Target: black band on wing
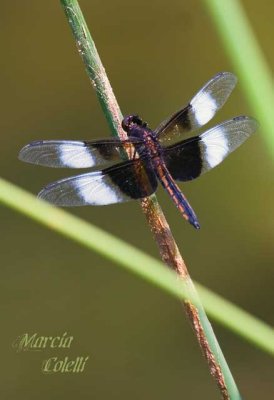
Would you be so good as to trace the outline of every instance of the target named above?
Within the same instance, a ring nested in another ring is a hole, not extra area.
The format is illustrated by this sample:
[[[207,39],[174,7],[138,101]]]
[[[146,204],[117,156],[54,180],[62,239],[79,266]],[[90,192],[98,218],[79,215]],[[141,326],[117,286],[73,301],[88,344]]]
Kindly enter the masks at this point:
[[[148,161],[138,159],[133,161],[128,161],[116,167],[112,167],[104,169],[102,172],[109,177],[109,178],[114,186],[119,187],[119,190],[132,199],[138,199],[146,197],[150,195],[156,191],[157,185],[157,180],[154,172]]]
[[[198,136],[186,140],[178,144],[173,145],[168,147],[164,150],[164,157],[165,163],[167,167],[173,178],[173,179],[181,181],[188,181],[196,178],[202,173],[203,163],[203,155],[199,144],[200,138]]]
[[[97,171],[83,174],[61,180],[48,185],[39,193],[38,197],[58,206],[73,206],[96,205],[104,205],[124,202],[133,199],[137,199],[149,196],[154,193],[157,187],[157,180],[153,170],[138,158],[137,160],[124,162],[116,166],[107,168],[101,171]]]

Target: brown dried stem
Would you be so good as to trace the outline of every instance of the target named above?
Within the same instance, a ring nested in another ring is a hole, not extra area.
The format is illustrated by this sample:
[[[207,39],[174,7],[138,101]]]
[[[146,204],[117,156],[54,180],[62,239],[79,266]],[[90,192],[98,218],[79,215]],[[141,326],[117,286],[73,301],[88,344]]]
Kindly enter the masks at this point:
[[[188,291],[190,300],[184,301],[184,305],[186,312],[203,353],[207,361],[210,372],[216,381],[224,400],[232,399],[237,400],[241,399],[240,395],[231,373],[206,315],[203,307],[190,277],[185,263],[180,253],[169,226],[162,211],[155,195],[153,195],[148,198],[142,199],[141,204],[142,208],[154,237],[158,245],[161,257],[165,264],[177,272],[178,276],[184,281]],[[119,136],[122,140],[126,138],[126,134],[121,127],[122,114],[93,41],[90,34],[79,6],[76,0],[60,0],[76,40],[77,47],[85,65],[88,75],[95,90],[113,135]]]

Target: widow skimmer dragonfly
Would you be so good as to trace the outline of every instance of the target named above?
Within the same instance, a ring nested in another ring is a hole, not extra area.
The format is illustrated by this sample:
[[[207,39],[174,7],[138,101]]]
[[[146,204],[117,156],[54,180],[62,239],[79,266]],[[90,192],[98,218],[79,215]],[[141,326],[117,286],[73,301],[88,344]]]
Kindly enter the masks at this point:
[[[19,154],[19,159],[26,162],[52,167],[86,168],[99,167],[111,162],[120,162],[103,169],[81,174],[56,181],[43,188],[38,197],[58,206],[104,205],[123,202],[133,199],[139,199],[149,196],[155,192],[160,181],[183,216],[187,220],[196,228],[200,227],[196,215],[175,181],[188,181],[194,179],[222,162],[224,158],[246,140],[257,128],[257,122],[252,118],[245,116],[239,116],[224,122],[199,135],[182,140],[184,135],[206,124],[224,104],[236,85],[237,79],[231,72],[221,72],[208,81],[192,99],[187,106],[177,112],[160,124],[156,130],[152,130],[136,115],[130,115],[125,117],[122,122],[122,128],[128,133],[128,139],[122,141],[118,138],[109,138],[91,141],[53,140],[34,141],[22,148]],[[130,159],[124,160],[124,150],[131,152]],[[173,139],[178,140],[173,144],[168,143]]]

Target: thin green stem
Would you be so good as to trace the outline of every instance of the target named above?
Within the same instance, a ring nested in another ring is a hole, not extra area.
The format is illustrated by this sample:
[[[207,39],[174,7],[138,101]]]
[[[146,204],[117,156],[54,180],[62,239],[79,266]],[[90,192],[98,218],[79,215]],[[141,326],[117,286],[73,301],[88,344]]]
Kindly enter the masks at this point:
[[[268,66],[263,53],[250,24],[240,1],[236,0],[223,1],[217,0],[203,0],[209,12],[230,59],[233,64],[238,76],[248,102],[252,110],[252,112],[257,118],[261,126],[270,154],[274,157],[274,117],[273,119],[274,101],[273,74]]]
[[[95,90],[103,111],[111,130],[113,136],[121,135],[123,137],[124,133],[121,127],[122,114],[115,97],[97,50],[77,1],[71,0],[60,0],[66,15],[76,41],[77,48],[86,68],[87,73]]]
[[[119,266],[177,298],[195,301],[191,296],[182,281],[178,279],[176,274],[159,261],[97,227],[66,212],[38,199],[26,191],[0,178],[0,202],[22,214],[76,242],[92,251],[95,251]],[[196,287],[203,301],[204,306],[208,314],[217,322],[265,352],[274,355],[274,333],[271,327],[195,281]]]

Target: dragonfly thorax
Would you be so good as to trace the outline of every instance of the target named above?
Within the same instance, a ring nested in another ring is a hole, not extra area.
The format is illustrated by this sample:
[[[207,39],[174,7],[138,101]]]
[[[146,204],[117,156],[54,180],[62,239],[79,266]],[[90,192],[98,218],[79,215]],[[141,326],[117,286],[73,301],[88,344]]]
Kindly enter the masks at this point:
[[[125,117],[124,118],[122,122],[122,128],[130,135],[135,129],[140,128],[147,128],[147,123],[142,121],[142,119],[137,115],[129,115]]]

